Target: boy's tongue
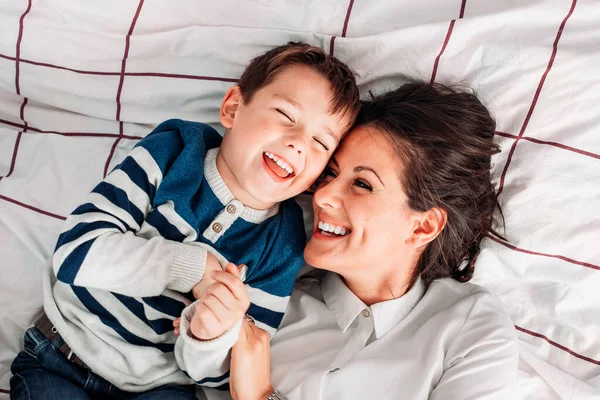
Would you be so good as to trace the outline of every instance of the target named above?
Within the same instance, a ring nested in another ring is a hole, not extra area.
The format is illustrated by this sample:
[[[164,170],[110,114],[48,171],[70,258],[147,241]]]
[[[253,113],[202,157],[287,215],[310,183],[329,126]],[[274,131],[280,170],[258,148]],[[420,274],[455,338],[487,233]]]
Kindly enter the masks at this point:
[[[287,171],[280,167],[279,166],[275,161],[268,157],[264,157],[267,164],[277,175],[283,178],[287,177],[289,174]]]

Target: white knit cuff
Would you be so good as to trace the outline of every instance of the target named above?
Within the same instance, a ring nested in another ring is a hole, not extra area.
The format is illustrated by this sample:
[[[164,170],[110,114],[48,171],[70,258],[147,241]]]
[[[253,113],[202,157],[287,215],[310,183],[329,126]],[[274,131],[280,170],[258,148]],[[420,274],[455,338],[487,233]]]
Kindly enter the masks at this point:
[[[220,350],[227,350],[231,349],[238,339],[241,331],[242,320],[238,321],[232,328],[216,338],[208,340],[200,340],[193,337],[190,330],[190,321],[195,312],[195,306],[199,300],[197,300],[185,308],[182,313],[180,329],[180,334],[186,345],[187,351],[195,353],[199,355],[208,352]]]
[[[197,246],[191,246],[187,244],[181,244],[173,260],[169,278],[168,288],[179,292],[186,293],[192,290],[195,285],[199,283],[203,276],[206,265],[207,257],[207,249]]]

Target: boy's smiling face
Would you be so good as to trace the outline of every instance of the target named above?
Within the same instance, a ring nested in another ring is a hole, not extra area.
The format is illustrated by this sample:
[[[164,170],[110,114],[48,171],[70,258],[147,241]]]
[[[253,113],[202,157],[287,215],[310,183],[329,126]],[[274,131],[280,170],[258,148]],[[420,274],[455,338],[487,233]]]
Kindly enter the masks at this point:
[[[232,87],[226,95],[221,106],[221,122],[227,129],[217,159],[218,170],[235,197],[246,205],[258,209],[266,209],[276,203],[290,198],[306,190],[319,176],[342,137],[352,122],[336,114],[330,113],[333,94],[329,81],[317,71],[304,65],[293,65],[284,69],[267,85],[258,90],[248,102],[244,102],[239,86]]]

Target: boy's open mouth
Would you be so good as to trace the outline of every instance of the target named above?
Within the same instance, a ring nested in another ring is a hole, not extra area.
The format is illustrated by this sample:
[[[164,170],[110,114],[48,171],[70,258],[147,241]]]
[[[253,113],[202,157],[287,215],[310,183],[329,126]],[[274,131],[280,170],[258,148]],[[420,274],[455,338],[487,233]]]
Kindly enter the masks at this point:
[[[263,152],[263,158],[268,168],[278,177],[282,179],[289,178],[295,176],[293,167],[275,154],[268,152]]]

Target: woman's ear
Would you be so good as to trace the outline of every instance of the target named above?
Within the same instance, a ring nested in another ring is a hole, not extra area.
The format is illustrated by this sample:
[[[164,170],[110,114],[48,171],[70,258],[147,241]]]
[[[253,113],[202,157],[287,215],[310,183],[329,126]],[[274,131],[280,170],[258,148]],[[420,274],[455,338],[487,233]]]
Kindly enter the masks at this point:
[[[423,213],[417,218],[416,223],[411,236],[407,241],[407,244],[417,248],[427,245],[437,237],[445,227],[447,220],[447,212],[440,208],[433,208]]]
[[[225,95],[221,105],[220,112],[220,121],[223,126],[227,129],[232,129],[236,113],[243,101],[243,98],[240,87],[236,85],[230,88]]]

